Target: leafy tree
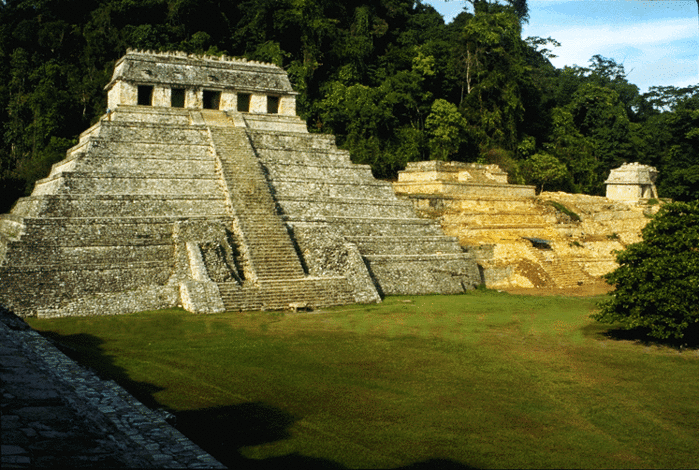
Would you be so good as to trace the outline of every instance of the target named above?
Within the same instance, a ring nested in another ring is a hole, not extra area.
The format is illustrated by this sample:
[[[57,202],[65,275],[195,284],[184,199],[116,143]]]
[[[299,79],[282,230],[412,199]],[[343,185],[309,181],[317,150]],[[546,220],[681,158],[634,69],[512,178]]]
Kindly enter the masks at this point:
[[[431,159],[436,160],[447,160],[452,156],[458,152],[461,142],[465,139],[467,132],[467,125],[466,121],[460,113],[455,105],[442,99],[438,99],[433,103],[431,114],[427,117],[426,124],[426,128],[430,136],[430,142]]]
[[[527,85],[528,79],[524,52],[528,46],[520,37],[521,29],[516,16],[506,9],[490,7],[484,11],[479,10],[480,3],[475,3],[476,14],[464,27],[463,37],[466,47],[466,71],[467,94],[462,105],[465,116],[470,125],[479,130],[478,140],[483,152],[490,148],[501,147],[507,150],[513,150],[519,138],[519,128],[522,122],[524,113],[522,90]]]
[[[527,159],[523,164],[526,177],[529,182],[535,184],[538,188],[539,192],[543,192],[546,185],[549,185],[550,189],[567,189],[566,184],[570,176],[565,165],[558,160],[555,156],[547,153],[536,153]]]
[[[655,217],[643,230],[643,241],[629,246],[617,254],[618,269],[604,276],[608,283],[616,287],[609,300],[600,303],[600,311],[592,317],[603,323],[623,323],[626,328],[643,328],[650,336],[661,339],[673,338],[678,339],[699,333],[699,201],[689,202],[677,202],[664,205]]]
[[[576,126],[571,112],[564,108],[555,108],[552,113],[552,128],[550,141],[544,144],[545,151],[555,156],[561,162],[565,164],[572,179],[572,189],[577,192],[592,192],[600,187],[600,164],[594,154],[594,144],[591,139],[583,135]]]
[[[644,129],[649,135],[648,139],[652,144],[652,155],[656,156],[652,162],[659,170],[658,190],[661,196],[686,201],[699,199],[699,85],[684,88],[666,87],[654,87],[644,96],[660,113],[650,117],[644,125]]]

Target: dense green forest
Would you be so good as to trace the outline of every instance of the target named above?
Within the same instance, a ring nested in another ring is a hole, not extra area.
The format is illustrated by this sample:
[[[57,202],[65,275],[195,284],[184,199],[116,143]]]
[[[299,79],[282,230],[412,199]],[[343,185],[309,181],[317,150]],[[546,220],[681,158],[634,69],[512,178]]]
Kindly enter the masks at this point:
[[[349,150],[355,163],[369,163],[377,177],[391,178],[410,161],[437,159],[500,164],[510,173],[511,182],[535,184],[545,189],[601,194],[609,169],[634,160],[659,168],[659,195],[680,200],[699,198],[699,87],[655,87],[645,94],[626,80],[623,64],[594,55],[586,67],[553,68],[549,60],[555,52],[555,38],[521,38],[521,23],[528,20],[526,0],[472,0],[463,4],[468,7],[448,25],[429,4],[407,0],[0,0],[0,192],[0,212],[6,212],[17,198],[30,193],[35,181],[46,176],[52,164],[62,159],[78,135],[105,113],[106,97],[103,89],[111,76],[113,65],[129,48],[239,56],[274,63],[286,69],[299,96],[299,111],[312,132],[335,133],[340,146]]]

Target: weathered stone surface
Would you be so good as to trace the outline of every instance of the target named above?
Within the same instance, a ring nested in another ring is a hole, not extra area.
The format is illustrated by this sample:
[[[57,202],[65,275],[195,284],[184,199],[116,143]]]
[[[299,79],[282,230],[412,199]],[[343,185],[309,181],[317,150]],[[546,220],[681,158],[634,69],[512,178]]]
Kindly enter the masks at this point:
[[[0,456],[2,468],[34,468],[41,467],[64,468],[100,467],[117,468],[226,468],[171,426],[160,413],[150,410],[113,382],[103,380],[79,366],[18,318],[0,307],[0,391],[1,411],[0,422],[2,426]]]
[[[238,309],[287,308],[292,302],[314,307],[380,300],[380,294],[460,292],[481,282],[475,262],[433,222],[418,218],[411,204],[397,199],[389,183],[374,180],[368,165],[352,165],[347,152],[336,149],[334,137],[310,134],[293,110],[295,95],[284,72],[275,66],[230,59],[203,58],[184,54],[156,54],[131,51],[117,64],[109,90],[109,113],[83,134],[64,160],[54,165],[48,177],[38,182],[32,195],[18,201],[10,214],[0,217],[0,302],[21,315],[45,316],[115,314],[180,305],[198,314]]]
[[[605,182],[606,188],[606,197],[611,200],[635,202],[644,199],[657,198],[658,196],[655,184],[658,172],[656,168],[636,163],[625,163],[621,167],[611,170],[609,177]]]
[[[623,249],[628,244],[640,241],[641,230],[658,207],[641,204],[616,202],[606,198],[562,193],[544,193],[535,197],[533,187],[489,183],[490,178],[486,176],[459,179],[459,175],[467,168],[469,164],[438,162],[420,162],[411,164],[408,171],[400,173],[398,182],[393,184],[396,193],[412,201],[420,215],[439,220],[445,233],[458,238],[459,243],[477,260],[484,284],[492,288],[526,288],[549,287],[565,288],[601,283],[600,277],[616,267],[614,251]],[[574,220],[568,215],[554,207],[550,202],[556,202],[579,216],[579,220]],[[535,244],[531,239],[540,239],[546,243]],[[496,169],[488,169],[489,174],[499,174]],[[485,171],[482,166],[474,165],[475,170]]]

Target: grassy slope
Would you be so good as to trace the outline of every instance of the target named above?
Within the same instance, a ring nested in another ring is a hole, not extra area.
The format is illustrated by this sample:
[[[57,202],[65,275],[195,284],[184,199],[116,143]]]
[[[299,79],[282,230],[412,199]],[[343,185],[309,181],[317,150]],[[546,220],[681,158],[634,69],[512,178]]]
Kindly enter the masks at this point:
[[[310,314],[239,313],[199,316],[175,310],[119,316],[30,321],[31,326],[50,333],[101,374],[113,377],[148,405],[166,407],[178,415],[178,428],[226,464],[238,466],[260,462],[271,467],[299,463],[305,466],[394,467],[428,462],[438,466],[513,467],[659,467],[668,468],[695,467],[699,461],[699,350],[684,351],[610,339],[602,334],[608,329],[588,319],[596,299],[512,296],[488,291],[456,296],[392,297],[380,305],[351,306]]]

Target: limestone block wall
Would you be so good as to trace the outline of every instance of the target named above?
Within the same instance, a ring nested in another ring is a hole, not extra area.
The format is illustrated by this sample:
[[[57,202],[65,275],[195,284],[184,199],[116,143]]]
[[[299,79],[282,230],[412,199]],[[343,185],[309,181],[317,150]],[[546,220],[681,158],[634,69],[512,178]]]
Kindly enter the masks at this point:
[[[189,88],[185,92],[185,107],[190,108],[201,109],[203,106],[203,94],[200,88],[195,88],[193,89]]]
[[[614,251],[641,240],[641,230],[658,207],[618,202],[599,197],[561,193],[544,193],[538,196],[526,196],[526,190],[508,185],[500,185],[500,191],[493,191],[490,184],[457,182],[453,171],[435,171],[431,161],[425,178],[421,178],[415,168],[404,178],[393,185],[396,193],[410,201],[422,216],[438,220],[445,233],[457,238],[461,246],[469,251],[477,261],[485,284],[492,288],[526,288],[549,287],[567,288],[602,283],[600,277],[616,267]],[[552,202],[558,203],[579,216],[579,220],[574,220],[554,206]],[[537,245],[532,239],[546,241]]]
[[[280,97],[279,110],[279,114],[285,116],[296,116],[296,101],[295,96],[290,96],[286,95]]]
[[[229,90],[224,90],[221,94],[220,101],[220,105],[219,109],[223,111],[237,111],[237,93]]]
[[[622,201],[637,201],[640,199],[653,197],[649,186],[644,192],[644,187],[636,184],[607,184],[606,197],[613,200]]]
[[[171,107],[171,87],[166,87],[156,86],[153,90],[152,101],[152,105],[155,107]]]
[[[374,179],[368,166],[351,164],[348,153],[337,149],[331,136],[291,133],[250,131],[251,141],[267,175],[280,211],[287,222],[297,232],[301,226],[306,231],[316,229],[334,239],[342,239],[356,246],[380,294],[419,294],[439,292],[446,293],[462,292],[480,283],[480,277],[475,264],[452,239],[445,238],[437,224],[417,217],[410,203],[396,199],[389,184]],[[319,259],[326,259],[315,245],[299,240],[299,246],[308,266],[318,266]],[[407,244],[411,244],[411,253],[403,251]],[[434,251],[437,245],[443,251]]]
[[[138,113],[133,106],[117,110],[82,135],[79,144],[69,151],[66,159],[54,166],[49,176],[38,182],[31,196],[20,200],[0,228],[3,250],[0,267],[0,297],[3,303],[23,315],[109,314],[172,306],[181,302],[180,281],[193,275],[178,267],[173,229],[180,220],[231,220],[214,162],[206,129],[188,125],[189,118],[179,112]],[[210,299],[199,300],[199,304],[211,305]]]
[[[252,94],[250,101],[250,107],[249,112],[263,114],[267,113],[267,95],[259,94]]]

